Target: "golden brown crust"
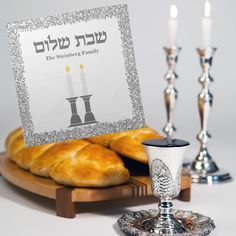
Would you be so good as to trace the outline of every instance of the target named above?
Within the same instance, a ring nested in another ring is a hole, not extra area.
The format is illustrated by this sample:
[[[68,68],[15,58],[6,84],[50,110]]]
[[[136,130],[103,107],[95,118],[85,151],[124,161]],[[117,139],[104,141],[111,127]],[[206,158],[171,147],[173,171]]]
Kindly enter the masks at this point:
[[[161,136],[155,131],[149,128],[141,128],[143,129],[134,130],[131,134],[127,135],[115,140],[110,144],[110,148],[119,154],[123,156],[128,157],[135,160],[143,163],[146,164],[148,163],[148,158],[146,154],[145,150],[142,144],[143,141],[149,139],[157,138],[161,138]]]
[[[86,187],[86,186],[97,187],[104,187],[108,186],[117,185],[125,182],[129,177],[129,171],[125,168],[123,163],[116,153],[108,149],[96,144],[91,144],[86,146],[79,152],[74,156],[67,157],[71,160],[64,159],[58,162],[50,169],[50,176],[55,180],[60,183],[67,185]]]
[[[155,131],[147,127],[139,129],[121,132],[89,138],[86,140],[76,140],[53,144],[49,144],[26,148],[24,145],[24,140],[21,128],[19,128],[13,131],[6,140],[5,146],[10,159],[16,162],[19,166],[40,176],[51,177],[59,183],[67,185],[83,187],[102,187],[115,185],[123,183],[129,179],[129,173],[122,161],[116,153],[129,158],[139,161],[143,163],[147,163],[147,157],[144,148],[141,143],[146,139],[161,138],[161,136]]]
[[[16,162],[17,165],[38,175],[47,177],[51,177],[59,183],[72,186],[85,187],[103,187],[115,185],[123,183],[127,181],[129,177],[129,173],[119,156],[113,151],[99,145],[93,144],[85,140],[77,140],[62,142],[63,143],[41,145],[27,148],[24,145],[24,140],[21,128],[17,129],[8,136],[6,142],[6,148],[10,159]]]
[[[143,163],[147,164],[148,162],[147,156],[143,146],[142,143],[144,140],[156,138],[162,138],[156,131],[148,127],[144,127],[136,130],[131,130],[118,133],[104,135],[91,138],[89,140],[95,143],[96,143],[109,147],[114,151],[122,156],[130,158]]]
[[[44,152],[54,145],[55,144],[46,144],[44,145],[36,146],[27,148],[23,148],[15,154],[14,160],[17,164],[17,165],[26,170],[29,170],[34,160],[41,156]]]
[[[7,152],[9,156],[10,159],[15,162],[15,160],[16,154],[24,148],[24,141],[23,134],[21,133],[18,135],[16,137],[14,132],[13,136],[15,136],[14,142],[13,140],[12,140],[8,147]]]
[[[18,128],[9,134],[6,140],[5,145],[8,155],[9,158],[13,161],[17,163],[20,167],[25,169],[28,170],[31,164],[32,160],[33,160],[39,156],[50,147],[54,144],[51,144],[43,145],[27,148],[26,148],[24,144],[24,140],[22,130],[22,128]]]
[[[14,129],[8,136],[5,142],[5,147],[8,152],[9,148],[15,140],[19,135],[22,135],[22,128],[19,127],[19,128]]]
[[[33,160],[31,165],[30,167],[30,171],[35,174],[40,176],[49,177],[49,169],[59,161],[66,159],[68,161],[70,157],[74,157],[77,153],[80,150],[87,145],[91,144],[90,143],[84,140],[74,140],[76,141],[71,141],[60,143],[55,144],[51,147],[45,152],[37,158]],[[66,171],[70,171],[69,169]]]
[[[87,140],[93,143],[99,144],[105,147],[109,147],[111,142],[115,139],[116,139],[125,135],[126,135],[127,132],[130,132],[128,131],[124,131],[122,132],[112,133],[98,136],[94,136],[94,137],[87,138]]]

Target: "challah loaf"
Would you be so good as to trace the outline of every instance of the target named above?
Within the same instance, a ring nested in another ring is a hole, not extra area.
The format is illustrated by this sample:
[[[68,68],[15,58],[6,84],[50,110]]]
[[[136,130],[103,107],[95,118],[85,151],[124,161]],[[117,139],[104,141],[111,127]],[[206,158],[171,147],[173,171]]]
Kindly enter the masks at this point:
[[[125,157],[127,157],[146,164],[148,163],[148,159],[142,143],[144,140],[156,138],[162,138],[156,131],[148,127],[144,127],[136,130],[131,130],[118,133],[111,134],[99,136],[88,138],[88,140],[94,143],[100,144],[106,147],[108,147],[117,153]]]
[[[46,177],[51,177],[60,184],[82,187],[103,187],[117,185],[126,182],[129,178],[129,171],[125,168],[124,164],[118,155],[113,151],[101,146],[102,145],[93,144],[85,140],[78,140],[68,141],[60,143],[43,145],[27,148],[24,145],[24,141],[21,129],[17,129],[11,133],[6,140],[5,145],[9,158],[22,168],[30,170],[32,173]]]

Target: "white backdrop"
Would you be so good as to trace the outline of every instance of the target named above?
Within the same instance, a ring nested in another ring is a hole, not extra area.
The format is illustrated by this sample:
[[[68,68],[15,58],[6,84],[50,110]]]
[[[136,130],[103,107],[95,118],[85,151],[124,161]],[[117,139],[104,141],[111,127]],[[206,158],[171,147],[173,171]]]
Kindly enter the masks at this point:
[[[146,118],[147,123],[160,131],[165,124],[166,118],[163,96],[163,91],[166,86],[166,82],[163,78],[166,68],[165,56],[162,48],[168,42],[167,21],[171,3],[176,3],[179,11],[179,22],[178,43],[184,48],[181,53],[177,71],[180,77],[176,84],[179,94],[178,104],[174,118],[178,131],[175,136],[190,140],[192,144],[186,156],[193,158],[199,149],[199,145],[195,138],[199,130],[199,120],[197,108],[197,95],[201,88],[197,78],[201,73],[198,56],[195,49],[201,42],[201,29],[200,25],[205,0],[128,0],[133,38]],[[235,124],[236,116],[235,107],[236,95],[235,91],[236,81],[236,74],[234,57],[236,53],[235,41],[236,37],[236,0],[212,0],[213,34],[213,45],[217,46],[218,50],[214,58],[212,73],[215,80],[211,87],[211,91],[214,95],[214,105],[209,122],[209,130],[213,137],[209,144],[210,151],[214,158],[221,167],[227,168],[234,177],[236,176],[235,139],[236,128]],[[55,217],[52,201],[21,191],[17,190],[1,179],[0,206],[2,214],[1,219],[1,228],[5,235],[15,235],[17,230],[17,235],[47,234],[49,228],[57,229],[57,235],[64,235],[69,232],[86,232],[91,228],[93,234],[101,231],[105,235],[116,235],[114,228],[115,221],[125,212],[129,209],[133,210],[155,208],[157,203],[145,205],[145,200],[141,199],[137,206],[132,206],[135,200],[119,202],[93,204],[97,207],[94,211],[92,206],[86,206],[86,211],[73,220],[66,220]],[[9,21],[72,11],[79,9],[116,3],[119,1],[109,0],[69,0],[65,1],[51,0],[42,0],[38,1],[28,0],[10,0],[6,1],[0,0],[0,66],[1,70],[0,101],[0,150],[3,149],[3,143],[6,135],[15,127],[20,125],[15,89],[12,75],[5,27],[5,23]],[[175,202],[175,208],[189,209],[210,216],[215,220],[217,227],[211,236],[231,236],[235,234],[235,198],[235,179],[233,183],[211,186],[192,184],[192,198],[190,203]],[[20,227],[8,227],[14,213],[17,219],[14,223]],[[123,208],[125,203],[129,208]],[[95,225],[94,230],[89,226]],[[91,209],[92,213],[88,213]]]
[[[132,32],[136,56],[136,60],[142,92],[146,119],[147,124],[161,131],[166,119],[163,97],[163,91],[167,84],[163,77],[166,70],[165,56],[162,47],[166,45],[168,41],[167,20],[169,16],[169,7],[173,2],[177,5],[179,14],[179,24],[178,39],[179,45],[183,47],[179,60],[177,71],[180,79],[175,83],[179,93],[178,103],[174,117],[175,124],[178,129],[176,136],[192,141],[192,150],[195,154],[199,148],[195,137],[199,130],[199,118],[197,108],[197,95],[201,89],[198,79],[200,72],[199,59],[195,48],[201,44],[201,29],[200,24],[204,6],[204,0],[177,0],[173,1],[167,0],[142,0],[136,1],[128,0]],[[229,142],[235,140],[234,135],[236,131],[235,122],[236,115],[234,103],[236,96],[235,90],[236,82],[236,75],[234,58],[235,52],[236,26],[236,1],[232,0],[212,0],[213,36],[213,45],[219,47],[214,59],[212,73],[215,80],[210,89],[214,96],[214,105],[209,122],[209,130],[213,137],[209,146],[214,146],[219,141]],[[98,6],[115,4],[122,1],[106,0],[88,0],[84,1],[72,0],[64,1],[48,0],[42,0],[38,2],[30,0],[10,0],[6,1],[0,0],[0,32],[1,38],[0,51],[1,79],[0,92],[1,96],[0,101],[0,148],[3,149],[3,143],[6,136],[13,128],[20,125],[20,121],[13,78],[11,68],[5,24],[9,21],[49,15],[55,13],[60,13]]]

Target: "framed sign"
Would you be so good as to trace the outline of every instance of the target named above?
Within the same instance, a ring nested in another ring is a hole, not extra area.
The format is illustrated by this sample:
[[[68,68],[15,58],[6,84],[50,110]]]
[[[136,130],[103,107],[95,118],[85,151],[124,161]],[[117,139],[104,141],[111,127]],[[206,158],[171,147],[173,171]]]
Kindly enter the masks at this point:
[[[104,134],[139,128],[144,126],[144,116],[141,98],[140,89],[136,67],[127,4],[111,6],[91,9],[62,14],[15,22],[7,24],[11,57],[12,57],[13,71],[16,86],[18,101],[26,146],[31,146],[73,139],[77,139]]]

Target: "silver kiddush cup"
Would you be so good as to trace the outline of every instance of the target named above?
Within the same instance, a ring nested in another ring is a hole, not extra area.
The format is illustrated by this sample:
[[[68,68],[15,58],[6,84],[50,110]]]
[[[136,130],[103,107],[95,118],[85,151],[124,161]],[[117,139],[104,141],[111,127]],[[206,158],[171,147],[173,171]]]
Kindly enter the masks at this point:
[[[152,188],[154,196],[160,199],[159,209],[159,213],[155,220],[154,219],[153,229],[158,235],[165,234],[172,234],[183,233],[187,231],[187,227],[185,222],[176,218],[172,212],[172,198],[177,197],[180,191],[181,177],[181,173],[182,163],[184,158],[184,154],[186,150],[189,145],[189,142],[183,140],[175,139],[163,139],[165,140],[157,139],[153,139],[151,140],[147,140],[143,142],[148,158],[149,164],[150,176],[152,184]]]

